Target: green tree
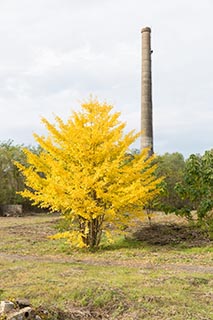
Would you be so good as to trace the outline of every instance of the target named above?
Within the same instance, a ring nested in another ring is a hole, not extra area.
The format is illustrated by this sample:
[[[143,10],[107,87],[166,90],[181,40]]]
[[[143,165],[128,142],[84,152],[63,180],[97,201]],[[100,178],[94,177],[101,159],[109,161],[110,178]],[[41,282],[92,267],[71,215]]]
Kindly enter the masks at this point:
[[[158,186],[161,180],[156,178],[154,174],[156,166],[152,165],[153,157],[147,158],[148,149],[134,156],[128,156],[128,151],[133,142],[140,136],[133,131],[125,135],[124,132],[125,124],[119,121],[119,113],[111,113],[112,106],[105,104],[101,104],[97,101],[92,100],[87,103],[83,103],[81,111],[73,113],[69,120],[65,124],[60,118],[56,116],[56,124],[50,124],[45,118],[43,121],[49,133],[47,137],[35,135],[36,140],[43,150],[39,155],[34,154],[28,150],[25,150],[28,165],[16,164],[26,178],[27,189],[21,194],[43,208],[47,208],[61,212],[70,225],[70,230],[58,237],[64,237],[77,246],[95,247],[99,245],[103,230],[108,230],[110,224],[119,229],[124,225],[130,224],[143,217],[143,209],[149,201],[159,193]]]
[[[183,155],[177,152],[172,154],[166,153],[160,156],[157,156],[156,160],[157,166],[156,173],[158,177],[164,176],[164,180],[162,182],[162,191],[155,201],[155,208],[166,213],[173,212],[181,208],[185,205],[185,200],[181,199],[175,188],[177,183],[182,183],[183,179],[185,165],[185,161]]]
[[[184,171],[183,182],[176,185],[176,189],[181,198],[190,202],[191,206],[190,207],[185,206],[182,210],[190,219],[192,216],[191,211],[191,207],[197,212],[196,213],[199,224],[206,224],[209,228],[213,230],[213,213],[212,215],[213,207],[213,148],[212,150],[206,151],[203,156],[196,154],[192,154],[186,162],[185,170]]]
[[[14,161],[18,161],[24,164],[25,156],[22,150],[22,146],[18,145],[14,145],[12,141],[8,140],[10,141],[0,143],[0,182],[1,180],[0,189],[0,204],[17,204],[22,202],[23,200],[21,196],[17,194],[17,191],[23,190],[24,186],[23,177],[14,164]]]

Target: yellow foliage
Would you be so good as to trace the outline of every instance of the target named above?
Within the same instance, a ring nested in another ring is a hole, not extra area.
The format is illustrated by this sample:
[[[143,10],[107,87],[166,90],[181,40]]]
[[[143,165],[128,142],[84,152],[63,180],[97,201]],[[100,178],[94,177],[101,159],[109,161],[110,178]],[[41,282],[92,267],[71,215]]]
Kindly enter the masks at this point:
[[[96,99],[82,104],[81,112],[74,112],[65,124],[59,117],[55,118],[56,124],[51,124],[45,119],[41,119],[48,132],[48,137],[33,135],[43,150],[39,155],[33,154],[28,150],[24,150],[27,157],[28,166],[26,167],[18,163],[17,166],[26,178],[26,188],[21,194],[33,201],[33,203],[42,207],[61,212],[70,223],[70,231],[62,235],[79,247],[86,246],[98,246],[105,221],[113,224],[117,227],[128,224],[136,218],[143,218],[143,209],[159,192],[159,184],[162,179],[156,179],[154,173],[156,168],[152,163],[154,156],[148,158],[148,150],[144,150],[139,154],[129,157],[128,153],[131,145],[141,135],[132,131],[124,135],[125,124],[119,121],[119,112],[112,113],[112,106],[99,103]]]

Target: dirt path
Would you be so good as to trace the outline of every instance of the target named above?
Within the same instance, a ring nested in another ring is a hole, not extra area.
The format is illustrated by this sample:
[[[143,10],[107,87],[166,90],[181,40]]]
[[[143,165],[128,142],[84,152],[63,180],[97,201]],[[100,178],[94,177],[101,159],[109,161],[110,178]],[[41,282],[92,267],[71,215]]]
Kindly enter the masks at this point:
[[[144,263],[141,261],[118,260],[92,259],[74,259],[69,257],[65,258],[52,256],[46,256],[26,255],[14,254],[0,253],[0,259],[12,260],[19,261],[27,261],[31,262],[37,261],[45,263],[54,263],[65,264],[63,263],[80,264],[94,266],[100,266],[104,267],[111,266],[120,266],[134,268],[145,269],[156,270],[161,269],[177,271],[181,271],[191,273],[208,273],[213,274],[213,267],[209,266],[200,265],[180,264],[162,264]]]

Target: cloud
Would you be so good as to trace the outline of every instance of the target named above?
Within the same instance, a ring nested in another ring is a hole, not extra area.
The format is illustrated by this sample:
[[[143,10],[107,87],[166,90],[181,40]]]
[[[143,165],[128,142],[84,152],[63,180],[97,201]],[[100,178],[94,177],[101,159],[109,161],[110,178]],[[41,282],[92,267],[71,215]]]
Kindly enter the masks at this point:
[[[211,62],[213,53],[212,32],[213,28],[212,13],[213,5],[212,1],[206,0],[199,2],[179,0],[171,1],[165,0],[148,2],[139,0],[132,1],[110,0],[97,1],[51,0],[42,1],[22,0],[16,2],[10,0],[0,3],[0,16],[2,28],[0,30],[1,45],[0,60],[0,141],[11,138],[20,143],[33,143],[32,131],[43,132],[39,117],[44,116],[53,121],[53,112],[65,119],[69,116],[71,109],[79,108],[79,102],[92,94],[115,105],[115,110],[121,111],[121,119],[127,123],[128,130],[135,129],[140,131],[140,97],[141,27],[148,25],[152,28],[153,68],[153,101],[155,148],[157,153],[181,151],[186,155],[193,152],[201,152],[212,147],[213,126],[212,101],[213,82],[211,76],[213,67]]]

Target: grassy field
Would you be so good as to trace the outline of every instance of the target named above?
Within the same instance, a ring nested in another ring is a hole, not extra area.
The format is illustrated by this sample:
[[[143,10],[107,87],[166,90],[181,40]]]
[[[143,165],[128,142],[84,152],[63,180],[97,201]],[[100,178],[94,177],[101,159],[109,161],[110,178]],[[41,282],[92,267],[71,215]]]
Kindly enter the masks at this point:
[[[61,240],[53,241],[46,237],[57,232],[56,228],[59,222],[59,217],[38,215],[29,217],[0,217],[0,299],[28,298],[35,307],[41,306],[49,310],[49,319],[118,319],[126,320],[141,319],[175,319],[206,320],[213,319],[213,244],[204,234],[189,227],[183,221],[171,216],[156,215],[151,225],[145,223],[139,226],[137,230],[132,230],[127,238],[118,237],[114,244],[104,245],[96,252],[92,252],[72,250]]]

